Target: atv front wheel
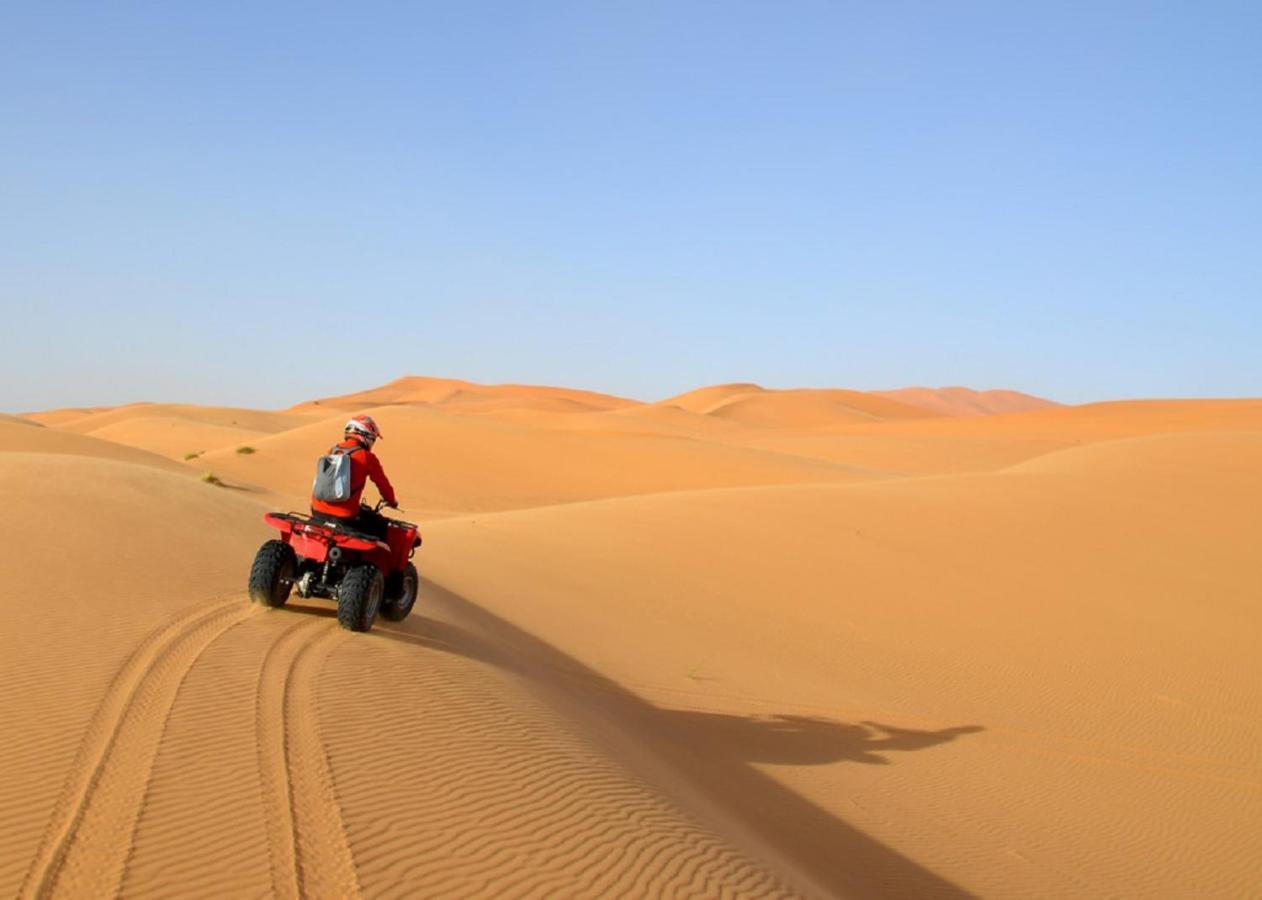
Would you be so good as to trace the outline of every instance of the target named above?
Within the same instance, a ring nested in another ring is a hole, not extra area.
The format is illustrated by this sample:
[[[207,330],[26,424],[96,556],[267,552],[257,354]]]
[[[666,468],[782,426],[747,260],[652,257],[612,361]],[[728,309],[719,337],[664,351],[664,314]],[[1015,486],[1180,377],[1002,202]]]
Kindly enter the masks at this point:
[[[351,631],[366,632],[371,628],[381,606],[384,593],[384,579],[379,569],[373,564],[354,566],[345,575],[338,589],[338,619],[341,626]]]
[[[419,587],[419,577],[415,564],[409,563],[402,572],[393,573],[387,581],[385,599],[380,610],[380,615],[385,619],[392,622],[402,621],[409,615],[416,601]]]
[[[290,594],[297,565],[296,555],[292,547],[281,540],[270,540],[262,545],[256,555],[249,577],[249,591],[252,601],[276,608],[284,606]]]

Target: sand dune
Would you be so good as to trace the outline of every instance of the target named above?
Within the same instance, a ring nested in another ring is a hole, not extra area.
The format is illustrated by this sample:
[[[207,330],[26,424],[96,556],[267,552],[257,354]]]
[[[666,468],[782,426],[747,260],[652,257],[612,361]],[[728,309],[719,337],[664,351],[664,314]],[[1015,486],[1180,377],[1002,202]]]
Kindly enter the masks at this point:
[[[868,422],[895,419],[921,419],[934,414],[897,401],[855,391],[821,390],[764,391],[729,397],[707,410],[705,414],[761,426],[783,428],[807,428],[844,422]]]
[[[0,774],[0,883],[9,894],[92,896],[183,893],[342,896],[358,894],[501,895],[505,892],[601,892],[601,886],[639,886],[649,893],[707,893],[725,884],[753,896],[786,896],[807,890],[807,881],[750,856],[718,826],[644,780],[600,745],[584,723],[563,715],[539,697],[528,673],[549,661],[521,657],[510,671],[474,654],[485,638],[430,613],[423,636],[382,628],[371,646],[338,629],[318,606],[273,612],[248,605],[241,586],[242,565],[265,534],[257,506],[241,495],[150,468],[107,460],[0,451],[0,488],[34,533],[52,534],[65,519],[103,538],[79,547],[72,567],[53,543],[31,540],[21,558],[9,553],[1,570],[11,584],[33,569],[44,576],[33,586],[47,602],[6,603],[1,659],[6,683],[24,702],[0,706],[0,728],[22,736]]]
[[[41,423],[26,418],[0,413],[0,425],[25,425],[35,427],[40,427]]]
[[[269,432],[205,423],[180,417],[158,416],[137,416],[96,428],[87,433],[94,437],[144,449],[175,459],[185,459],[214,449],[249,447]]]
[[[939,417],[926,419],[827,425],[808,430],[777,429],[743,434],[735,438],[741,445],[836,462],[844,465],[880,470],[893,475],[947,474],[990,471],[1056,451],[1096,442],[1127,437],[1161,434],[1262,431],[1262,404],[1252,400],[1199,401],[1131,401],[1052,408],[1004,415]]]
[[[1262,401],[1132,401],[991,415],[935,415],[889,398],[849,391],[767,391],[750,384],[720,385],[651,405],[574,391],[411,378],[283,413],[153,404],[29,416],[46,427],[0,417],[0,488],[17,523],[1,565],[0,671],[18,703],[0,704],[9,764],[0,771],[0,891],[10,895],[555,896],[1248,896],[1260,882],[1262,651],[1257,551],[1262,522]],[[406,505],[423,520],[422,600],[412,618],[358,636],[338,629],[329,603],[297,601],[277,612],[249,606],[243,584],[269,506],[304,504],[314,458],[336,438],[348,411],[372,412],[387,434],[378,449]],[[208,468],[239,490],[199,481]]]
[[[883,474],[823,461],[667,435],[569,431],[452,415],[432,409],[402,406],[370,409],[387,436],[376,448],[407,509],[443,513],[528,507],[619,495],[747,484],[851,481]],[[314,462],[339,436],[343,419],[339,417],[260,439],[253,444],[257,452],[245,457],[227,449],[208,453],[197,464],[239,482],[259,485],[298,504],[309,494]]]
[[[1056,402],[1015,391],[1005,390],[978,391],[959,386],[939,388],[911,387],[873,393],[944,415],[959,416],[989,415],[1028,411],[1059,406]]]
[[[11,421],[0,420],[0,451],[15,451],[57,455],[69,455],[93,457],[131,462],[171,471],[186,472],[184,468],[158,455],[127,446],[89,436],[66,432],[15,419]]]
[[[298,413],[279,413],[235,408],[169,404],[140,403],[92,411],[69,417],[58,414],[48,418],[37,413],[27,418],[33,421],[41,421],[63,432],[88,435],[114,443],[138,448],[177,460],[190,460],[210,450],[248,446],[261,437],[293,429],[322,417]]]
[[[425,404],[432,405],[510,407],[552,409],[612,409],[635,405],[636,401],[588,391],[544,386],[512,385],[482,385],[454,379],[445,379],[416,376],[406,376],[379,387],[355,393],[305,402],[294,407],[294,411],[312,412],[330,409],[351,410],[397,404]]]
[[[140,403],[104,410],[75,418],[54,427],[79,433],[90,433],[138,420],[155,420],[159,422],[181,420],[191,423],[224,428],[235,428],[264,433],[274,433],[290,429],[310,420],[309,416],[291,413],[282,413],[236,408],[172,404]]]
[[[732,438],[738,443],[745,437],[766,436],[766,430],[723,419],[690,412],[674,406],[658,404],[641,404],[633,406],[607,410],[560,408],[486,407],[475,410],[478,416],[528,427],[572,431],[599,431],[633,434],[663,435],[705,440]],[[443,413],[463,414],[465,409],[444,407]]]
[[[94,414],[108,411],[112,407],[70,407],[22,414],[21,418],[36,422],[40,424],[57,427]]]
[[[962,434],[944,430],[922,434],[913,432],[891,433],[888,427],[879,426],[870,428],[851,428],[842,433],[806,433],[775,430],[732,437],[742,445],[781,453],[825,460],[844,465],[876,470],[895,475],[932,475],[990,471],[1074,445],[1074,441],[1021,433],[999,434]]]
[[[765,392],[765,388],[753,383],[728,383],[700,388],[660,401],[660,405],[677,407],[690,412],[705,414],[720,404],[736,397]]]
[[[240,560],[257,540],[256,508],[231,492],[213,488],[177,472],[122,461],[130,452],[113,459],[11,451],[7,439],[0,457],[0,488],[23,527],[19,552],[6,553],[0,566],[5,582],[22,588],[6,595],[0,657],[4,683],[20,702],[0,704],[0,732],[23,739],[6,741],[6,765],[0,779],[0,884],[7,895],[43,892],[103,896],[114,892],[165,720],[161,709],[172,701],[182,669],[193,663],[200,645],[250,613],[240,599]]]
[[[1254,832],[1262,783],[1254,749],[1262,736],[1256,558],[1262,500],[1262,434],[1157,438],[1071,451],[998,474],[832,486],[753,488],[615,500],[434,524],[432,576],[472,602],[603,672],[661,711],[660,721],[695,725],[697,765],[755,764],[776,783],[970,891],[992,895],[1109,893],[1238,894],[1261,877]],[[829,856],[828,847],[778,821],[765,837],[838,892],[863,889],[854,868],[877,877],[878,893],[896,893],[904,872],[880,847]],[[1183,483],[1160,477],[1175,471],[1198,473]]]
[[[913,422],[889,422],[882,428],[885,434],[905,434],[1036,438],[1072,441],[1094,441],[1148,434],[1213,431],[1250,431],[1262,428],[1262,400],[1242,399],[1238,400],[1146,400],[1097,403],[1073,407],[1059,407],[987,417],[960,417],[929,419]],[[844,425],[837,431],[854,431]]]
[[[935,414],[899,401],[869,393],[836,389],[769,390],[756,385],[744,384],[727,384],[700,389],[662,401],[661,405],[696,413],[764,427],[798,429],[845,423],[924,418]]]

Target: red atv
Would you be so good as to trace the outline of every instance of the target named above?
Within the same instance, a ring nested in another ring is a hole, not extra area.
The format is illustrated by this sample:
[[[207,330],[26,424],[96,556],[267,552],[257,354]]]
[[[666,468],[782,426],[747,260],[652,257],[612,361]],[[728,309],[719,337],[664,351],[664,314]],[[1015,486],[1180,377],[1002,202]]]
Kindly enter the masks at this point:
[[[390,519],[384,541],[337,523],[313,521],[310,516],[292,513],[266,513],[264,521],[281,532],[281,539],[266,541],[257,552],[248,580],[251,599],[271,607],[283,607],[295,586],[300,597],[324,597],[337,601],[339,623],[350,631],[369,631],[378,614],[390,621],[401,621],[410,613],[416,600],[419,583],[418,570],[410,560],[422,542],[417,525]],[[379,511],[384,503],[379,502],[373,511]]]

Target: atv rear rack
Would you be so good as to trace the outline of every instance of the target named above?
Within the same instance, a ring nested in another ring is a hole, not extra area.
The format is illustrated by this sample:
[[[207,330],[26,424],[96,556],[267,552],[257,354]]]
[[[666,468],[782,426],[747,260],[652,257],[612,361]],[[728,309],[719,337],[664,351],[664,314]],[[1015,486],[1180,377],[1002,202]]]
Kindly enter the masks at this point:
[[[347,527],[339,523],[326,520],[322,521],[315,521],[310,515],[293,511],[285,513],[272,513],[268,514],[272,519],[291,523],[296,530],[300,528],[304,531],[311,529],[321,529],[354,538],[375,542],[379,542],[379,538]]]

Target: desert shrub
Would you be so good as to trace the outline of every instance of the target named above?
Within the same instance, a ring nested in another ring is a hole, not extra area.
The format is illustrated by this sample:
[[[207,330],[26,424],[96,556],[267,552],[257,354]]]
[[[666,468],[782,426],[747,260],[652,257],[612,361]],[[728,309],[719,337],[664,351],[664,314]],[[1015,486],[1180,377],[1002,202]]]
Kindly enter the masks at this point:
[[[212,472],[206,472],[201,476],[201,480],[206,483],[217,486],[222,486],[223,482]]]
[[[236,453],[244,455],[254,454],[256,451],[254,447],[248,446],[241,446],[236,449]]]

